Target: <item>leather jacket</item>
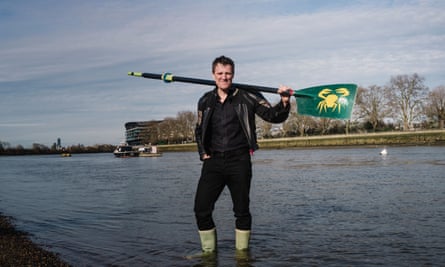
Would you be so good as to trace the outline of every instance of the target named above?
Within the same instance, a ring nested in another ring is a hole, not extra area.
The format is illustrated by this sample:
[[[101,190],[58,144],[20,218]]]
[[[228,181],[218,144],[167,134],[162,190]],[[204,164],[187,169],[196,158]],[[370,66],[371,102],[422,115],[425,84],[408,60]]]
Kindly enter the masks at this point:
[[[249,150],[253,151],[258,149],[256,133],[255,114],[256,114],[264,120],[273,123],[280,123],[285,121],[288,117],[290,109],[290,103],[285,108],[281,101],[274,106],[271,106],[261,93],[237,89],[230,89],[227,100],[232,101],[232,103],[235,107],[235,111],[248,141]],[[215,89],[204,94],[198,101],[198,118],[195,130],[195,135],[199,154],[201,161],[204,154],[210,154],[209,147],[210,139],[208,132],[209,123],[218,97],[217,94],[217,87]]]

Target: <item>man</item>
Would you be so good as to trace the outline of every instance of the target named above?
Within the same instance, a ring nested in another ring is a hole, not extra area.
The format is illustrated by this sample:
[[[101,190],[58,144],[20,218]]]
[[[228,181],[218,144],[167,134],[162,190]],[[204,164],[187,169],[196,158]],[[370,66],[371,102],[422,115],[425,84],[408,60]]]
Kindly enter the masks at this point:
[[[215,203],[226,185],[229,189],[233,204],[233,209],[236,220],[236,250],[248,250],[252,220],[249,207],[249,195],[252,175],[251,160],[251,153],[258,148],[256,138],[255,113],[263,119],[272,123],[280,123],[286,120],[290,111],[289,96],[287,92],[290,88],[282,86],[277,91],[281,96],[281,101],[276,105],[272,107],[269,103],[260,93],[237,89],[232,87],[235,67],[232,59],[222,56],[215,59],[212,64],[212,73],[217,87],[206,93],[198,101],[198,120],[196,125],[195,132],[200,158],[203,162],[201,174],[196,193],[194,210],[199,232],[203,252],[214,252],[216,248],[216,230],[212,215]]]

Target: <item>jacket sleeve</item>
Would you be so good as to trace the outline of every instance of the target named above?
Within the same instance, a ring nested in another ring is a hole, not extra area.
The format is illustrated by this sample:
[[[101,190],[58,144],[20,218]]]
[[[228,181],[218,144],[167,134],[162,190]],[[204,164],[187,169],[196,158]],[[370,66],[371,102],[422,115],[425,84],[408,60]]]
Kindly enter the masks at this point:
[[[290,110],[290,102],[285,108],[281,101],[277,103],[277,104],[273,106],[266,100],[262,94],[257,94],[249,93],[249,96],[254,99],[255,107],[255,113],[262,118],[262,119],[271,123],[280,123],[285,121],[288,117]]]
[[[204,106],[205,99],[204,101],[204,96],[198,101],[197,120],[195,128],[195,137],[199,154],[200,156],[201,161],[203,156],[206,153],[205,150],[203,142],[203,117],[205,105]]]

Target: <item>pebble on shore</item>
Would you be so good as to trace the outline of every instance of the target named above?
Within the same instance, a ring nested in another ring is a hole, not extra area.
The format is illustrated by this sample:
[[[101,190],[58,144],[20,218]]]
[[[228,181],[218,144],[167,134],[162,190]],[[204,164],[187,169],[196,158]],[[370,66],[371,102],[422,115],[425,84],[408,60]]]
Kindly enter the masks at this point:
[[[71,266],[64,262],[54,253],[45,250],[32,242],[29,238],[27,233],[22,231],[16,230],[10,219],[12,218],[4,216],[0,212],[0,266]]]

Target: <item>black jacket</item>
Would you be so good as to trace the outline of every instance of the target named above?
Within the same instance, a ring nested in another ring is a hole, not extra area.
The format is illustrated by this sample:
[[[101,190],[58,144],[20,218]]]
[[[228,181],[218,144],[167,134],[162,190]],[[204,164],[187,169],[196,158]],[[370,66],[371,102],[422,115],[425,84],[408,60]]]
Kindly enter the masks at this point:
[[[269,102],[265,99],[263,95],[259,93],[236,89],[231,89],[228,96],[234,105],[244,133],[245,133],[249,147],[252,151],[258,149],[256,133],[255,114],[256,114],[266,121],[273,123],[280,123],[285,121],[289,115],[290,107],[289,103],[285,108],[281,101],[276,105],[272,107]],[[201,160],[204,153],[205,154],[209,154],[208,126],[217,100],[217,88],[204,94],[198,101],[198,118],[195,130],[195,135]]]

